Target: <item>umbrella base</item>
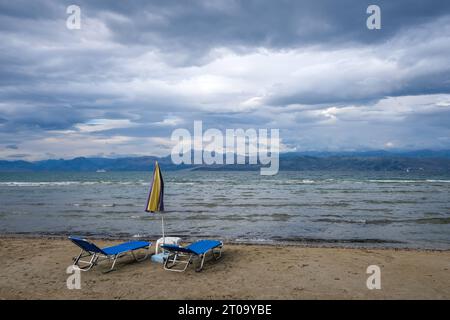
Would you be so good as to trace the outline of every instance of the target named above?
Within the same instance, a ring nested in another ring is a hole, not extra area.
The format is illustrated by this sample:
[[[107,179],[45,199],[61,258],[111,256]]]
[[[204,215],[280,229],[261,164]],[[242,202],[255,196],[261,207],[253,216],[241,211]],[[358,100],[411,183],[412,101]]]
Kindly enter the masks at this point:
[[[168,257],[168,253],[158,253],[160,254],[156,254],[152,255],[151,260],[152,262],[161,263],[161,264],[164,263],[164,262],[167,258]]]

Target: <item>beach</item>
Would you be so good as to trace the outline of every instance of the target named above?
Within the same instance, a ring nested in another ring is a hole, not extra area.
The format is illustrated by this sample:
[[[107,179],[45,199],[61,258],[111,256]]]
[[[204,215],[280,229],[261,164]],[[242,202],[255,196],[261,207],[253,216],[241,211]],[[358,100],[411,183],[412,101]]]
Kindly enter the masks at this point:
[[[81,289],[68,289],[66,285],[67,276],[66,270],[80,250],[69,241],[61,237],[42,237],[4,236],[0,239],[0,259],[3,270],[0,276],[0,299],[450,299],[450,251],[400,249],[309,247],[298,245],[265,245],[225,243],[222,259],[207,261],[202,272],[195,272],[192,266],[184,273],[164,271],[162,265],[150,261],[136,262],[129,256],[118,261],[114,272],[104,273],[111,265],[106,260],[90,271],[81,273]],[[365,272],[369,265],[378,265],[381,271],[381,289],[369,290],[365,284],[370,275]],[[121,240],[94,240],[100,246],[119,244]]]

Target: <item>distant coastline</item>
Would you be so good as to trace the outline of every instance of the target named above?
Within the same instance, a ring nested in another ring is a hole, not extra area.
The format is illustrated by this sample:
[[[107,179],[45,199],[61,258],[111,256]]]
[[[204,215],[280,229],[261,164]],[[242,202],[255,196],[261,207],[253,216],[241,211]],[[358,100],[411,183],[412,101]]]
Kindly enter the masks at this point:
[[[417,172],[450,173],[450,150],[443,150],[437,151],[425,150],[397,152],[380,150],[378,151],[350,152],[293,152],[280,154],[280,170],[284,171],[325,170],[372,171],[394,171]],[[170,156],[163,157],[147,156],[137,157],[106,158],[98,157],[79,157],[72,159],[54,159],[35,161],[13,160],[0,160],[0,172],[66,171],[96,172],[113,171],[145,171],[151,169],[155,161],[159,161],[164,170],[171,171],[175,170],[236,171],[248,171],[259,170],[260,165],[237,164],[227,165],[176,165],[172,163]]]

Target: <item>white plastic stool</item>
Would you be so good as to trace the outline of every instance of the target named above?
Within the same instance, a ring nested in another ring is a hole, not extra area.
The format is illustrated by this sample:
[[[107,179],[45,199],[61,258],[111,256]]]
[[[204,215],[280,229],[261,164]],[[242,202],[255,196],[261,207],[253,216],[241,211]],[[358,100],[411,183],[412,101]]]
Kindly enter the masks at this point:
[[[158,239],[156,243],[155,254],[158,254],[160,247],[163,244],[180,245],[181,239],[182,238],[176,237],[166,237]],[[163,250],[162,250],[163,252],[165,251]]]

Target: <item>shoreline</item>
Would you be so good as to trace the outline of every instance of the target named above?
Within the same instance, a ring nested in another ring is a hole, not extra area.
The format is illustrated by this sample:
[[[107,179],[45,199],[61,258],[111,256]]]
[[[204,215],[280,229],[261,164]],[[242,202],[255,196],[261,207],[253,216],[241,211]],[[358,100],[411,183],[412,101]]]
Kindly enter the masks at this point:
[[[344,242],[334,241],[330,242],[313,240],[309,242],[305,241],[289,240],[284,240],[280,241],[270,240],[260,241],[224,239],[223,242],[227,244],[249,246],[282,246],[308,248],[320,248],[343,249],[368,250],[388,250],[401,251],[446,252],[450,252],[450,248],[433,248],[398,246],[381,246],[374,245],[370,242],[367,242],[367,245],[357,245],[365,242],[353,242],[349,245],[350,242]],[[29,233],[0,233],[0,239],[38,239],[61,240],[67,240],[68,234]],[[143,236],[139,237],[123,235],[116,236],[94,235],[82,235],[83,237],[97,241],[108,241],[141,240],[154,242],[163,236],[151,236],[147,237]],[[215,239],[220,237],[186,237],[175,235],[167,235],[170,236],[177,236],[181,238],[183,242],[189,243],[201,239]]]
[[[0,255],[4,271],[0,275],[0,299],[227,299],[450,299],[450,251],[398,249],[366,249],[270,245],[234,244],[225,242],[222,257],[219,261],[206,261],[203,272],[197,273],[191,265],[184,274],[165,271],[161,265],[148,259],[137,263],[129,256],[119,260],[115,272],[103,273],[110,265],[106,260],[89,271],[81,273],[81,290],[69,290],[66,285],[67,277],[66,268],[72,264],[71,259],[79,253],[79,248],[63,237],[7,237],[0,235]],[[366,284],[368,276],[367,269],[369,265],[378,265],[381,271],[381,290],[369,290]],[[100,247],[118,244],[120,240],[95,240]],[[154,241],[150,251],[154,253]]]

